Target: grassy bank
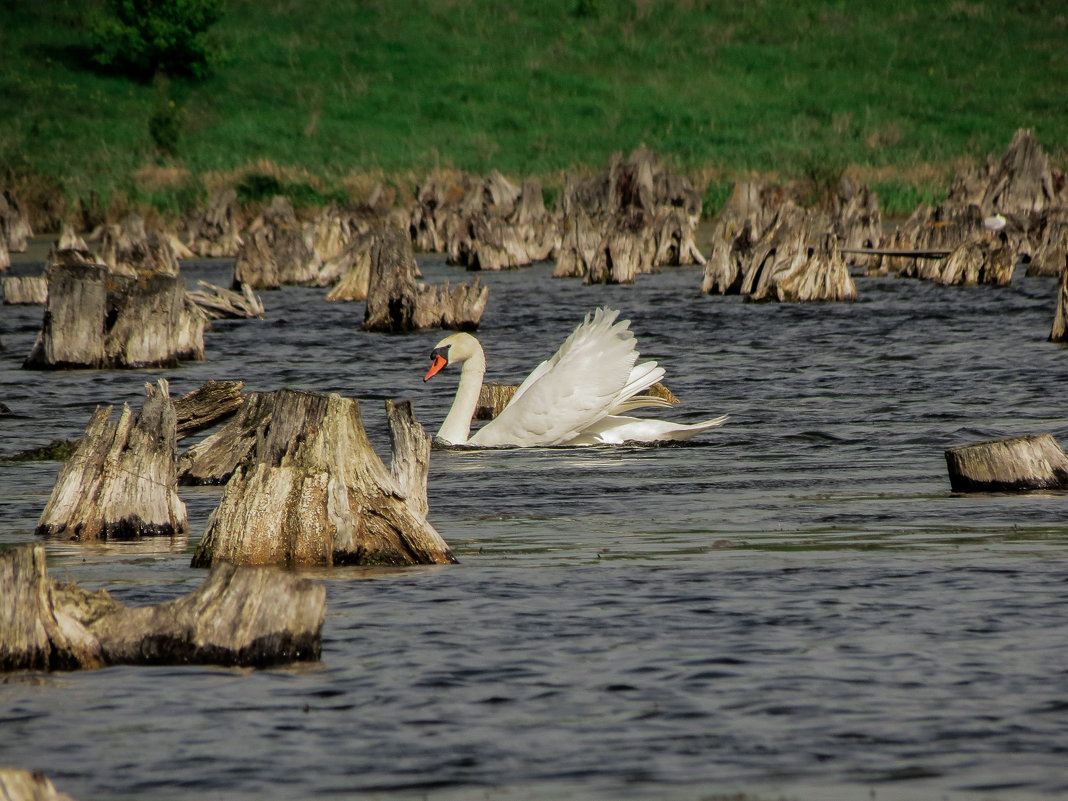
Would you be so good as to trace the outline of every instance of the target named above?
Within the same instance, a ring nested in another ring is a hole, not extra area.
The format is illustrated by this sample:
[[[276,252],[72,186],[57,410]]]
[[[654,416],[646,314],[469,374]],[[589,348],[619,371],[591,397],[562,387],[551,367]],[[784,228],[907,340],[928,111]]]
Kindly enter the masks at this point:
[[[1068,15],[1055,0],[1022,0],[1008,5],[983,2],[756,0],[727,3],[696,0],[411,0],[227,0],[224,19],[211,31],[221,56],[209,79],[136,82],[91,68],[86,44],[84,4],[60,0],[6,1],[0,31],[0,170],[28,195],[58,194],[70,203],[94,191],[103,197],[173,209],[195,201],[214,185],[264,175],[305,193],[309,203],[334,195],[357,196],[379,177],[406,187],[437,166],[542,178],[548,186],[559,185],[566,170],[601,168],[613,150],[628,151],[642,141],[695,182],[712,202],[722,199],[732,179],[756,170],[782,179],[831,180],[847,169],[878,190],[892,213],[943,193],[957,165],[1003,151],[1017,127],[1030,127],[1059,166],[1068,164]]]

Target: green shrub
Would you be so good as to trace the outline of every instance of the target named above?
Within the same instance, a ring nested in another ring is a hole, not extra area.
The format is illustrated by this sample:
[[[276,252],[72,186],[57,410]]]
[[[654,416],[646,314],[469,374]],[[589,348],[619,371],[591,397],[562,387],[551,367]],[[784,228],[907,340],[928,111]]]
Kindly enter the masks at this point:
[[[203,34],[221,17],[222,0],[107,0],[107,13],[96,17],[91,22],[91,40],[95,62],[139,79],[147,79],[158,73],[204,77],[208,73],[211,60],[211,49]]]

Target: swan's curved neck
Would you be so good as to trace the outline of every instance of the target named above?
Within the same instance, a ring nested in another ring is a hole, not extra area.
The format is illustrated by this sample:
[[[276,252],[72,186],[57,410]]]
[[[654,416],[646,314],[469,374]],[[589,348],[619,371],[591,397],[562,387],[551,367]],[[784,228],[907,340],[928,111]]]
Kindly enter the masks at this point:
[[[437,434],[438,438],[450,444],[465,444],[469,440],[471,423],[476,409],[486,369],[486,364],[483,350],[476,342],[473,351],[463,362],[458,388],[451,408]]]

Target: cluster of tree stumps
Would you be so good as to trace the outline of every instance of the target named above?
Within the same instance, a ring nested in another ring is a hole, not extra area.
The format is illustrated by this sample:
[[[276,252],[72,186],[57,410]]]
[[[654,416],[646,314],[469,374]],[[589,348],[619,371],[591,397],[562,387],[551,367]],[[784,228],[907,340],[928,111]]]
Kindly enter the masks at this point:
[[[431,440],[412,413],[411,403],[386,403],[392,443],[392,463],[387,467],[373,450],[363,426],[358,400],[291,390],[243,395],[241,382],[211,382],[172,402],[167,380],[161,379],[147,386],[144,407],[136,414],[126,404],[117,422],[111,422],[112,407],[99,407],[61,471],[35,531],[41,538],[83,542],[123,538],[184,537],[188,530],[186,509],[177,492],[179,482],[225,485],[190,565],[211,569],[205,585],[189,596],[157,607],[128,609],[106,595],[54,583],[47,577],[41,545],[0,550],[0,670],[93,668],[116,663],[208,663],[258,666],[319,656],[324,605],[322,586],[268,567],[442,564],[456,562],[448,545],[428,521],[427,484]],[[223,427],[178,456],[177,441],[229,418]]]

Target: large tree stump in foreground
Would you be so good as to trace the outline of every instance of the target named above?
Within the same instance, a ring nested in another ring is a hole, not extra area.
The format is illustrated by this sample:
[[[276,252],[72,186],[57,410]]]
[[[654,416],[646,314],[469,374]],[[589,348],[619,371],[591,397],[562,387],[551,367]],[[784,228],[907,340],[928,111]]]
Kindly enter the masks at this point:
[[[117,423],[110,423],[112,406],[98,407],[73,456],[63,465],[55,486],[36,528],[37,535],[87,541],[111,538],[131,538],[149,535],[180,535],[187,532],[186,507],[177,494],[176,416],[165,379],[159,379],[156,386],[146,383],[146,399],[141,413],[134,417],[127,403]]]
[[[28,771],[11,768],[0,768],[0,801],[75,801],[70,795],[58,792],[50,780],[42,773]]]
[[[281,389],[255,427],[255,445],[231,478],[193,558],[193,566],[208,566],[224,560],[238,564],[395,564],[449,563],[455,561],[448,546],[426,519],[426,483],[431,439],[413,417],[410,403],[387,404],[392,441],[392,469],[387,469],[374,451],[364,430],[358,400]],[[251,397],[235,428],[249,431],[253,406]],[[233,438],[240,445],[244,437]]]
[[[197,590],[179,599],[151,607],[127,607],[111,598],[106,591],[93,592],[55,582],[47,574],[44,547],[38,544],[0,550],[0,648],[0,670],[53,670],[92,669],[117,664],[211,664],[259,667],[298,660],[318,659],[321,651],[321,630],[325,614],[325,590],[322,585],[279,571],[219,564]]]
[[[957,492],[1016,491],[1051,489],[1068,489],[1068,457],[1049,433],[996,440],[946,449],[945,454],[952,489]]]

